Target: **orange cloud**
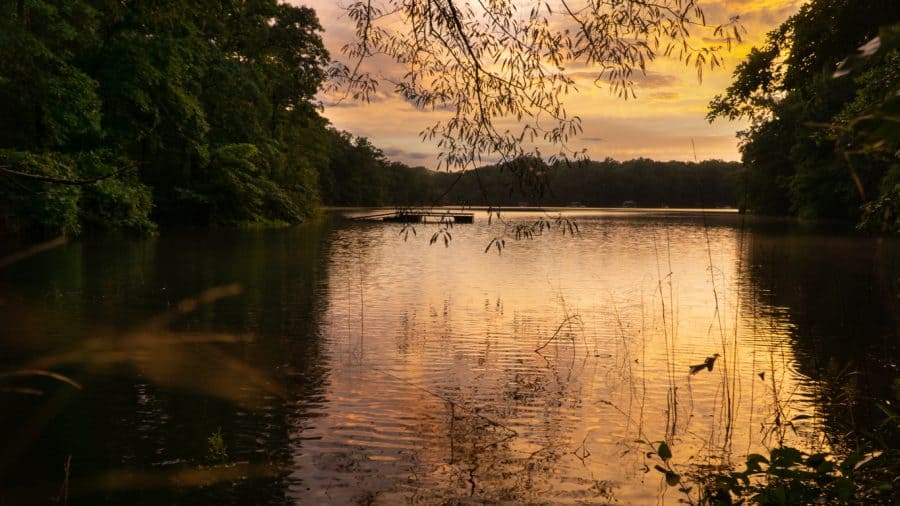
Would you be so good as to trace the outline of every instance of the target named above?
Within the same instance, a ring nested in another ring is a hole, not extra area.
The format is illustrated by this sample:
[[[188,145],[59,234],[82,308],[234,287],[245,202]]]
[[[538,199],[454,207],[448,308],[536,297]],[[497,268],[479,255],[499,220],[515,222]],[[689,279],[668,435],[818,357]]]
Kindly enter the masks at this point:
[[[591,157],[624,159],[640,156],[658,159],[693,159],[692,138],[699,158],[739,159],[735,134],[747,125],[742,123],[717,122],[711,125],[705,119],[707,103],[730,84],[732,71],[753,46],[762,42],[766,34],[799,8],[801,0],[713,0],[702,3],[708,21],[726,21],[732,16],[739,16],[744,28],[743,42],[725,48],[723,39],[714,37],[711,29],[695,29],[692,38],[698,45],[721,45],[722,68],[704,71],[702,81],[698,80],[694,67],[663,57],[649,65],[646,75],[636,72],[632,78],[637,99],[624,100],[614,95],[601,80],[599,87],[593,84],[596,74],[582,65],[573,65],[566,71],[578,83],[578,91],[565,99],[568,113],[583,118],[583,135],[573,145],[587,148]],[[434,144],[421,140],[419,135],[422,130],[448,115],[446,111],[420,111],[392,92],[388,84],[377,91],[370,104],[346,100],[339,103],[328,102],[330,97],[322,97],[325,107],[324,115],[338,128],[369,137],[390,158],[414,165],[436,166],[438,150]],[[340,7],[331,2],[313,2],[312,7],[316,9],[325,31],[324,40],[334,59],[344,59],[340,48],[354,37],[354,25]],[[381,58],[377,70],[384,76],[396,74],[402,70]]]

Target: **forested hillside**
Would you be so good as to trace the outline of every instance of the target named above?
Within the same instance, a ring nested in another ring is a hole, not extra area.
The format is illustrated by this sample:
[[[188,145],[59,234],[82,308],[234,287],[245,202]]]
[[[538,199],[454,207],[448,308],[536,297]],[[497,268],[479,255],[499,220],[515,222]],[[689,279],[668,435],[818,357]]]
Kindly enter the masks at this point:
[[[385,160],[380,151],[362,138],[353,139],[344,133],[345,141],[336,152],[328,171],[322,173],[322,201],[328,205],[345,206],[418,206],[441,205],[515,206],[526,204],[534,206],[564,206],[573,204],[586,206],[617,207],[630,200],[639,206],[702,207],[736,206],[741,167],[738,163],[713,160],[696,163],[639,159],[621,162],[610,159],[599,161],[562,162],[550,165],[536,159],[520,159],[503,164],[486,166],[464,172],[434,171]]]

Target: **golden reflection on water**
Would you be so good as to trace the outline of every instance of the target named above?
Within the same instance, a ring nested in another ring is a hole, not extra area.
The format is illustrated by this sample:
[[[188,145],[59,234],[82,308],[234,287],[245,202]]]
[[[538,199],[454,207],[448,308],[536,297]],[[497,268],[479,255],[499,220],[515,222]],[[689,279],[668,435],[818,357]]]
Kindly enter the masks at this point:
[[[688,481],[692,472],[741,462],[744,456],[784,441],[808,449],[822,447],[853,400],[853,389],[874,388],[868,400],[889,398],[893,377],[854,380],[875,359],[872,370],[895,371],[900,273],[898,243],[833,234],[773,233],[746,228],[735,214],[584,211],[575,214],[581,235],[573,237],[552,230],[531,240],[507,241],[501,255],[483,250],[505,227],[479,215],[474,225],[454,226],[451,246],[428,245],[429,225],[402,241],[400,225],[332,220],[287,230],[173,235],[139,241],[79,241],[35,254],[0,271],[0,401],[0,425],[9,436],[0,450],[0,499],[45,498],[69,486],[78,499],[130,502],[139,494],[154,503],[452,504],[481,502],[624,504],[677,503],[685,497],[654,468],[664,462],[654,453],[664,440],[674,453],[670,465]],[[212,462],[206,444],[217,433],[229,456]],[[540,218],[536,213],[509,213],[509,225]]]
[[[335,503],[354,501],[437,503],[459,499],[524,502],[677,502],[681,497],[653,467],[660,460],[651,453],[663,439],[673,448],[675,469],[736,462],[782,437],[818,444],[811,420],[797,421],[791,430],[785,423],[811,406],[793,401],[809,395],[811,386],[795,371],[789,320],[774,307],[760,308],[745,281],[747,237],[741,228],[668,217],[625,219],[599,214],[578,217],[581,237],[562,237],[556,233],[508,244],[502,255],[481,253],[500,225],[455,226],[450,248],[398,239],[399,226],[365,222],[336,231],[332,243],[324,334],[332,368],[321,418],[295,435],[304,439],[295,454],[295,474],[309,490],[297,494]],[[689,368],[718,353],[712,369],[689,375]],[[527,221],[535,216],[516,214],[506,219]]]

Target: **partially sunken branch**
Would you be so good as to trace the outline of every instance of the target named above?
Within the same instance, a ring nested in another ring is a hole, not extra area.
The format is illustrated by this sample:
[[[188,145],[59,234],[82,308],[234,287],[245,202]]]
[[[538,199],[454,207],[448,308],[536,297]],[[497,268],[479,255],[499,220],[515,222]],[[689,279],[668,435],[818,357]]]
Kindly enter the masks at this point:
[[[83,179],[77,180],[62,178],[58,178],[27,173],[14,170],[6,166],[0,165],[0,173],[9,175],[20,178],[36,181],[46,182],[56,184],[75,186],[80,186],[92,184],[99,182],[103,180],[115,177],[126,170],[126,168],[119,169],[108,174],[88,179]]]

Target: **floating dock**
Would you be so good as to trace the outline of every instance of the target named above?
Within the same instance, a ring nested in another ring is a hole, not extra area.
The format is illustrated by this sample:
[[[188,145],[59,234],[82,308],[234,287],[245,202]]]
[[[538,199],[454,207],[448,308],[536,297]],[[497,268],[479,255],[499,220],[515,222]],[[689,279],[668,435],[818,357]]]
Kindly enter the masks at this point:
[[[415,211],[409,210],[395,211],[356,217],[352,219],[359,220],[380,220],[385,222],[404,223],[452,222],[453,223],[474,223],[474,213],[458,212]]]

